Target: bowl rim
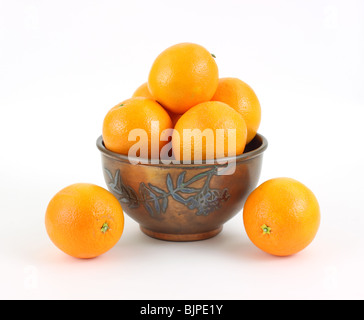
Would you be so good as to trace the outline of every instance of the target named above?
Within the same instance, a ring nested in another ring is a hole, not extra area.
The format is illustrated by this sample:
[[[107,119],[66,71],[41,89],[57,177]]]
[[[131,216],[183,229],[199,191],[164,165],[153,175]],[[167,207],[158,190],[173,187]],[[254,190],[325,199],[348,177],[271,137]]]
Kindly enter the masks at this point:
[[[138,165],[160,167],[180,167],[187,168],[191,167],[214,166],[219,165],[219,162],[225,163],[233,161],[236,161],[236,163],[246,161],[261,155],[268,147],[268,142],[266,138],[261,134],[257,133],[253,140],[259,139],[261,142],[260,146],[250,151],[244,153],[240,155],[233,157],[227,157],[216,159],[214,159],[214,163],[205,163],[197,164],[193,163],[189,164],[185,164],[181,163],[177,164],[173,163],[168,164],[162,163],[160,159],[158,164],[150,163],[151,159],[133,158],[129,158],[138,162],[142,160],[145,163],[139,163],[135,165]],[[130,161],[128,156],[123,154],[119,154],[109,150],[104,146],[102,134],[97,139],[96,143],[97,147],[102,154],[120,162],[127,162],[128,164],[132,164]]]

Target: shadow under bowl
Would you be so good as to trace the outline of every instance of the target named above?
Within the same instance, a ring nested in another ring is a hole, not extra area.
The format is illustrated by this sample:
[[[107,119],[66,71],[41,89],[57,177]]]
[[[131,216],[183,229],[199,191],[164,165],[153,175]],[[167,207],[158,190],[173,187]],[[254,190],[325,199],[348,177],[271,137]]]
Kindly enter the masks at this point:
[[[258,133],[255,138],[247,145],[244,154],[235,157],[220,159],[212,164],[166,164],[160,163],[156,164],[146,163],[132,164],[129,160],[128,156],[115,153],[105,149],[101,135],[97,140],[97,147],[101,151],[103,172],[106,184],[111,193],[119,200],[125,213],[140,224],[141,230],[147,235],[157,239],[173,241],[193,241],[211,238],[221,232],[224,223],[241,211],[248,196],[258,183],[262,166],[263,154],[268,145],[266,138]],[[221,171],[228,166],[223,160],[228,161],[228,165],[231,169],[235,162],[235,172],[231,174]]]

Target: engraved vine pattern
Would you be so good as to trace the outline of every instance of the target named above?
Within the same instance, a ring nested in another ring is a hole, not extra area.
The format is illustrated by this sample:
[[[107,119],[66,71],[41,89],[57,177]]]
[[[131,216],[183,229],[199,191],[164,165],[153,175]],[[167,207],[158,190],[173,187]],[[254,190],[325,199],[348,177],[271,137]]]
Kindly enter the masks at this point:
[[[166,191],[149,183],[147,185],[143,182],[139,184],[138,194],[132,187],[125,185],[120,174],[120,170],[117,170],[114,176],[106,167],[105,170],[109,178],[108,186],[117,196],[119,201],[126,204],[131,208],[137,208],[142,204],[151,216],[153,216],[165,213],[168,207],[170,197],[186,206],[190,211],[195,210],[195,214],[199,216],[207,216],[212,212],[220,208],[223,203],[229,200],[230,196],[227,188],[221,189],[210,189],[210,183],[213,176],[217,175],[217,167],[196,175],[188,180],[185,179],[186,171],[182,172],[177,178],[176,184],[169,173],[166,178]],[[194,188],[190,186],[201,179],[205,179],[204,185],[200,188]]]

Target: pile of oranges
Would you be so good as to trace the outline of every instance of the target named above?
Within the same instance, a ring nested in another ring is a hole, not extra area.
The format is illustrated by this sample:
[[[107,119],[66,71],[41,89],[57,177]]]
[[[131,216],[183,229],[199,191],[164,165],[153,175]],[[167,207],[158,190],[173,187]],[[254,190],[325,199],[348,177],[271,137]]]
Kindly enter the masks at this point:
[[[228,130],[236,130],[236,147],[233,151],[235,156],[243,153],[246,145],[256,136],[261,120],[261,109],[259,101],[254,91],[248,84],[237,78],[220,78],[214,55],[200,45],[191,43],[181,43],[164,50],[155,60],[151,68],[147,82],[137,88],[132,97],[114,106],[105,117],[103,125],[103,140],[106,148],[114,152],[127,155],[135,141],[129,141],[129,133],[135,129],[141,129],[148,133],[148,145],[140,146],[149,151],[147,156],[151,157],[152,121],[159,121],[159,133],[169,129],[174,129],[172,139],[172,147],[176,159],[184,161],[183,156],[187,154],[194,160],[204,160],[233,155],[228,153]],[[215,135],[213,142],[204,141],[202,146],[197,146],[195,142],[187,144],[183,136],[184,129],[191,130],[199,129],[202,133],[205,129],[210,129]],[[216,130],[224,130],[224,139],[220,141],[222,145],[217,145]],[[159,151],[168,143],[160,140]],[[203,151],[196,156],[194,151],[198,147]],[[212,147],[213,152],[207,153],[208,147]],[[205,145],[212,142],[213,146]],[[217,155],[217,149],[222,151]]]
[[[259,101],[254,91],[248,84],[237,78],[220,78],[215,56],[203,47],[192,43],[181,43],[166,49],[155,60],[151,68],[147,82],[138,87],[132,97],[114,106],[105,116],[103,124],[103,140],[106,148],[116,153],[128,155],[135,143],[135,139],[130,139],[130,135],[133,130],[143,130],[148,138],[140,145],[140,150],[147,158],[160,157],[161,150],[170,143],[175,159],[183,161],[187,154],[194,160],[214,159],[230,155],[228,148],[228,131],[232,129],[236,132],[235,156],[243,153],[247,144],[253,140],[258,131],[261,119],[261,109]],[[285,256],[297,253],[309,245],[318,231],[320,220],[320,209],[314,194],[303,184],[295,180],[287,178],[276,178],[264,182],[250,194],[244,206],[243,221],[248,236],[256,246],[268,253],[279,256]],[[49,203],[46,214],[46,227],[49,237],[57,247],[69,255],[79,258],[91,258],[101,255],[113,247],[119,240],[123,232],[124,224],[123,210],[117,199],[107,190],[91,184],[74,184],[58,192]],[[209,128],[215,135],[213,142],[206,140],[185,144],[183,130],[196,130],[204,131]],[[152,136],[157,132],[158,138],[157,155],[152,152]],[[223,130],[225,139],[216,139],[217,130]],[[160,139],[161,134],[169,131],[171,139]],[[214,152],[207,152],[209,144],[212,144]],[[195,152],[197,148],[203,149],[197,156]]]

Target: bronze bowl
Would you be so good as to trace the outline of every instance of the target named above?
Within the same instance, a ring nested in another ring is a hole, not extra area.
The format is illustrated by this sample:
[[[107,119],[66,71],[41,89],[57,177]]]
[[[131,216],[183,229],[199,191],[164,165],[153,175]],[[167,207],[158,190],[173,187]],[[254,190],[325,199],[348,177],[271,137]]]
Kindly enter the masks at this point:
[[[263,153],[266,149],[268,144],[266,139],[258,133],[255,138],[247,145],[244,153],[232,159],[236,162],[236,171],[231,175],[218,175],[219,168],[224,166],[217,163],[211,164],[132,164],[126,155],[117,154],[106,149],[101,136],[97,139],[97,147],[101,151],[104,176],[108,188],[113,195],[117,197],[125,213],[139,223],[142,231],[149,236],[159,239],[173,241],[193,241],[211,238],[221,232],[223,224],[241,211],[248,196],[258,183],[262,165]]]

